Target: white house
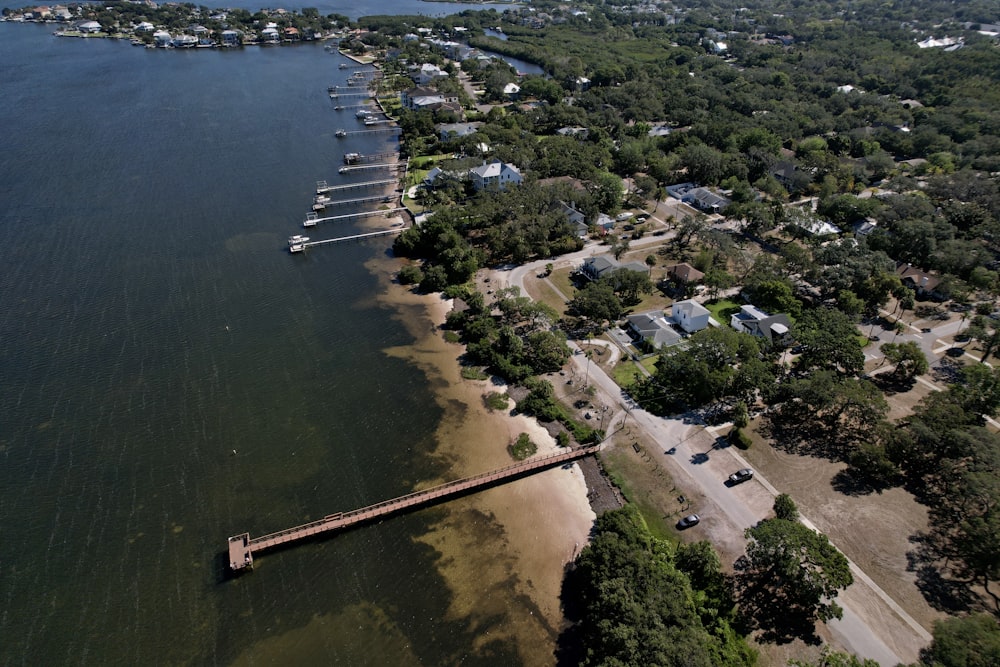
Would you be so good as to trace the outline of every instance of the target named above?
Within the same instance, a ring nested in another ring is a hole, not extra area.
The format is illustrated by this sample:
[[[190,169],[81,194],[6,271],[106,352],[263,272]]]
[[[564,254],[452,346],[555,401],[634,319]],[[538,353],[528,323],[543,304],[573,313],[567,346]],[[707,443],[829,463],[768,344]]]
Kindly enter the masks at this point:
[[[699,331],[708,327],[711,318],[710,311],[699,303],[693,300],[685,300],[674,303],[671,308],[671,319],[687,333],[693,333]]]
[[[417,83],[421,85],[425,85],[431,83],[437,79],[448,76],[448,74],[435,65],[429,63],[425,63],[418,69],[414,67],[415,71],[411,74],[411,78]]]
[[[136,25],[134,29],[135,33],[140,33],[153,32],[155,29],[154,24],[144,21]]]
[[[261,31],[261,40],[266,43],[280,43],[280,34],[276,27],[267,27]]]
[[[154,39],[154,44],[158,47],[166,48],[172,45],[172,37],[169,32],[163,31],[162,30],[154,33],[153,37]]]
[[[515,166],[504,163],[498,160],[494,160],[469,170],[469,174],[477,191],[493,187],[503,190],[509,185],[517,185],[521,183],[523,178],[520,172]]]
[[[79,31],[83,33],[97,33],[101,31],[101,24],[95,21],[88,21],[81,23],[78,27]]]

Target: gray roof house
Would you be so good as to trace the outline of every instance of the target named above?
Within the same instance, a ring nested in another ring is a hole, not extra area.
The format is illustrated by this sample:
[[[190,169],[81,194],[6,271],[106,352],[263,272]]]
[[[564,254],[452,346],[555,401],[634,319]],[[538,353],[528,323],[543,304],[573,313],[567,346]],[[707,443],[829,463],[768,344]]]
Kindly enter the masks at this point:
[[[691,205],[705,212],[718,213],[722,211],[731,203],[729,199],[693,183],[688,182],[673,185],[666,188],[669,195],[683,202]]]
[[[682,340],[682,336],[670,326],[670,322],[665,317],[662,311],[658,310],[632,315],[627,318],[627,329],[629,333],[639,344],[643,344],[655,349],[665,346],[677,344]]]
[[[786,314],[770,315],[751,305],[743,305],[739,312],[733,315],[730,322],[733,329],[759,337],[767,339],[769,343],[784,344],[789,343],[791,322]]]
[[[437,130],[441,141],[448,141],[454,139],[460,138],[474,134],[482,124],[481,122],[469,122],[467,123],[445,123],[437,126]]]
[[[580,272],[588,278],[595,281],[611,273],[620,269],[624,269],[649,275],[649,266],[641,262],[631,262],[623,264],[619,262],[609,255],[587,257],[581,267]]]
[[[691,333],[699,331],[708,327],[710,323],[711,317],[710,311],[699,303],[693,300],[676,301],[671,308],[671,319],[686,332]]]

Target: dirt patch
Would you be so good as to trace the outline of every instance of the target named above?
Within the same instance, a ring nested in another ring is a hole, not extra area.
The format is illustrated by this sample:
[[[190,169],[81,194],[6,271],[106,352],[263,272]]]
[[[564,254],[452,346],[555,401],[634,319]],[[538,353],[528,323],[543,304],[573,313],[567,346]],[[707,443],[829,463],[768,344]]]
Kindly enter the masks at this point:
[[[847,466],[820,458],[791,454],[771,447],[755,432],[755,425],[749,430],[755,444],[742,454],[765,478],[780,481],[782,491],[792,496],[802,512],[852,560],[915,619],[929,631],[934,621],[943,616],[928,605],[917,587],[914,573],[907,571],[907,552],[914,548],[909,537],[928,527],[926,508],[916,502],[912,495],[901,489],[891,489],[879,494],[850,497],[834,489],[834,477]]]

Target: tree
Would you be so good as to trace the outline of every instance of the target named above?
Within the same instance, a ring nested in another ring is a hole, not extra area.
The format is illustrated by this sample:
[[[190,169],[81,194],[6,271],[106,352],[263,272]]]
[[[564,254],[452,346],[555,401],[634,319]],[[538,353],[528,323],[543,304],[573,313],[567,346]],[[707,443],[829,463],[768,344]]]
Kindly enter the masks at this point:
[[[842,609],[833,601],[839,592],[854,582],[846,557],[831,544],[825,535],[816,532],[797,522],[776,518],[763,521],[745,531],[748,542],[745,556],[738,562],[741,611],[745,619],[768,632],[781,636],[812,636],[815,621],[825,621],[842,616]]]
[[[824,307],[805,311],[802,316],[795,324],[792,331],[794,339],[806,348],[799,359],[800,366],[805,369],[824,368],[851,375],[861,372],[864,365],[864,354],[857,339],[858,331],[849,316],[837,310]]]
[[[981,613],[965,617],[951,618],[934,622],[933,643],[921,652],[921,659],[910,667],[994,667],[1000,663],[1000,626],[995,618]]]
[[[789,521],[797,521],[799,517],[798,509],[796,503],[788,494],[783,493],[776,496],[773,506],[773,510],[777,518]]]
[[[862,659],[852,654],[832,650],[829,646],[824,646],[821,652],[820,658],[816,661],[808,661],[792,660],[788,662],[789,667],[880,667],[880,663],[871,659]]]
[[[888,361],[895,366],[894,375],[902,380],[911,380],[917,376],[925,374],[929,369],[929,363],[919,345],[914,341],[908,341],[901,343],[885,343],[880,348]]]
[[[642,294],[650,294],[653,290],[653,286],[648,274],[641,271],[633,271],[629,269],[621,268],[601,278],[598,282],[610,286],[625,306],[632,306],[640,302]]]
[[[620,318],[623,311],[623,307],[620,300],[611,285],[601,282],[589,283],[574,296],[567,305],[568,312],[574,315],[583,316],[600,323],[607,322],[613,322]]]

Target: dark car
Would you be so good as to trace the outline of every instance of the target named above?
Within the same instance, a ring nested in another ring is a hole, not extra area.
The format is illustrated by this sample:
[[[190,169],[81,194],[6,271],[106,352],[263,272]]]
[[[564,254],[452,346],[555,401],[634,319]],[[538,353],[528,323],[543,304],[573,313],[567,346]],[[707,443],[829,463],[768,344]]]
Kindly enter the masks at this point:
[[[728,481],[733,484],[738,484],[750,480],[754,474],[752,469],[748,468],[744,468],[737,471],[729,476]]]
[[[700,521],[700,517],[696,514],[691,514],[680,519],[677,524],[677,528],[684,529],[697,525]]]

